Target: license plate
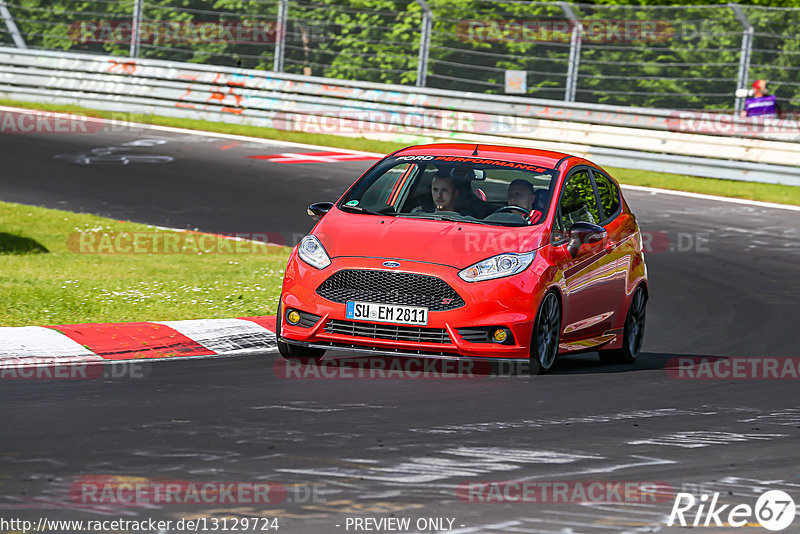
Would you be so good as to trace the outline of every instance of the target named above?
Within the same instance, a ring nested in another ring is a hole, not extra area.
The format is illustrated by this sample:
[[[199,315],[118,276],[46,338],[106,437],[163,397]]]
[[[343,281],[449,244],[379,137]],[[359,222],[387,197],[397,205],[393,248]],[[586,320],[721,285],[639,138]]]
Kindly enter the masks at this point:
[[[420,325],[426,325],[427,321],[428,309],[424,307],[417,307],[364,302],[348,301],[346,304],[346,318],[351,319],[378,322],[385,322]]]

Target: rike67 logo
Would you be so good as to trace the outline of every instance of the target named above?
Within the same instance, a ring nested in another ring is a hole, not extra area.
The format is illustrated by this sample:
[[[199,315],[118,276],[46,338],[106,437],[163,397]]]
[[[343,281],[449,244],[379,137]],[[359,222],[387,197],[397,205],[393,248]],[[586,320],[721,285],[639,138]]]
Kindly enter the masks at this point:
[[[720,527],[727,526],[738,527],[759,525],[770,531],[781,531],[789,527],[793,523],[796,513],[795,504],[793,500],[786,492],[778,490],[771,490],[762,494],[757,500],[754,507],[749,504],[720,504],[719,499],[720,493],[704,494],[698,498],[690,493],[677,493],[667,524],[668,526],[679,525],[683,527],[713,526]]]

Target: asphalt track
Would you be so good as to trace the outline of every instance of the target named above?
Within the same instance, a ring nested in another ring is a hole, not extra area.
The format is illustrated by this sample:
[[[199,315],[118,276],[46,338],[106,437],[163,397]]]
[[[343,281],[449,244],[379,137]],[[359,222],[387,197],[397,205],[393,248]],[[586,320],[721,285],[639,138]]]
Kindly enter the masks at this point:
[[[628,191],[626,195],[644,230],[653,233],[655,250],[647,255],[651,295],[643,356],[635,367],[603,365],[591,354],[565,358],[552,374],[430,379],[288,379],[274,367],[275,355],[151,363],[142,377],[89,380],[3,380],[0,384],[0,517],[29,519],[205,518],[278,517],[281,533],[354,532],[347,518],[412,518],[412,533],[437,530],[413,527],[417,518],[452,518],[452,532],[678,532],[665,524],[673,501],[593,504],[566,502],[470,502],[457,492],[460,484],[490,481],[663,481],[675,491],[719,491],[721,503],[754,505],[762,491],[782,488],[800,504],[800,411],[797,380],[678,380],[671,358],[678,356],[773,358],[796,357],[800,287],[800,213],[668,195]],[[311,227],[304,208],[312,201],[333,200],[370,162],[283,165],[247,156],[309,150],[158,132],[2,135],[0,145],[3,164],[0,199],[211,232],[273,232],[289,237]],[[270,482],[286,486],[288,498],[275,504],[93,504],[70,493],[76,481],[107,474],[129,481]],[[127,154],[173,156],[172,162],[79,165],[56,154],[92,154],[91,149],[116,146],[139,139],[162,139],[163,145],[126,148]],[[740,529],[707,527],[702,532],[734,532]]]

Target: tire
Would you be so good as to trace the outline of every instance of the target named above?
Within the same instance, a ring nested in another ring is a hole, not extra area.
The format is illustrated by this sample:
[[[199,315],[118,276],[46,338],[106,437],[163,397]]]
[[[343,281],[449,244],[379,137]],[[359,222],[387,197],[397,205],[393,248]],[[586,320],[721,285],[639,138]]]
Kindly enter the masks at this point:
[[[642,345],[644,333],[646,314],[646,303],[647,299],[644,288],[640,285],[634,292],[625,322],[622,347],[618,349],[602,350],[598,352],[600,358],[604,363],[617,364],[630,364],[634,363],[638,355]]]
[[[302,363],[306,363],[318,360],[324,356],[326,349],[311,348],[288,344],[280,340],[280,330],[282,319],[282,314],[281,305],[279,304],[276,317],[276,332],[277,344],[279,352],[284,359],[298,361]]]
[[[533,330],[530,349],[529,374],[536,375],[545,373],[552,368],[558,355],[560,338],[561,318],[561,309],[558,297],[552,291],[547,293],[540,304]]]

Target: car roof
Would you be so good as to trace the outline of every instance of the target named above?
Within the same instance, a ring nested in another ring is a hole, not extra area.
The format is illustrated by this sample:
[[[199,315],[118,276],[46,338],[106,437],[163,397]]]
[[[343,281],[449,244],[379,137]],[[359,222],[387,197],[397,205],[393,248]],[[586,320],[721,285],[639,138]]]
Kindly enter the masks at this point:
[[[418,145],[405,148],[393,153],[392,156],[420,155],[427,155],[467,157],[493,159],[535,165],[547,168],[554,169],[562,159],[574,156],[564,153],[545,150],[506,146],[468,143],[437,143],[433,144]]]

